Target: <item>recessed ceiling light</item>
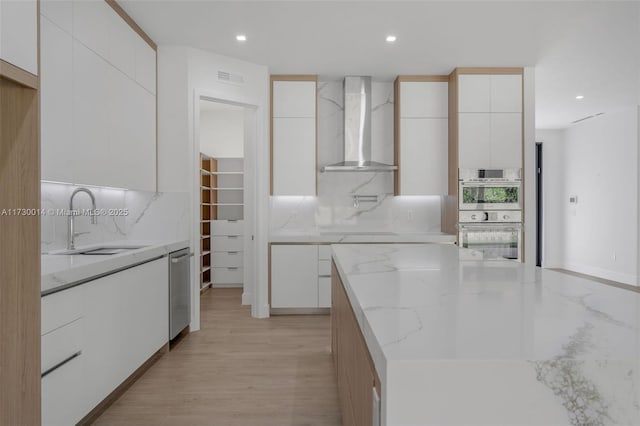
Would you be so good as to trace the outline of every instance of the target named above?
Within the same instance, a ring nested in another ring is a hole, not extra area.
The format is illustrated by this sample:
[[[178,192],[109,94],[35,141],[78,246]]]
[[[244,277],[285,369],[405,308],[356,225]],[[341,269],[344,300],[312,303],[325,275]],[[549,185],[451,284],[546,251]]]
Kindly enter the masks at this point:
[[[242,42],[246,41],[247,39],[246,35],[239,34],[241,35],[237,35],[236,38],[237,41]]]
[[[390,43],[395,42],[396,40],[396,36],[392,35],[390,35],[386,37],[386,41]]]
[[[584,96],[582,95],[578,95],[574,98],[578,100],[584,99]]]

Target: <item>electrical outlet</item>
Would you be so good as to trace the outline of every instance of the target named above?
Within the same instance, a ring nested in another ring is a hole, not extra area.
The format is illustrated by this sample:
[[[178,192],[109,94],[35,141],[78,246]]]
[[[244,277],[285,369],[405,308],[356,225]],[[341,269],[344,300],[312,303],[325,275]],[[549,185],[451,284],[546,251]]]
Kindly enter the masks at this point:
[[[412,210],[408,210],[407,213],[407,221],[410,222],[413,220],[413,212]]]

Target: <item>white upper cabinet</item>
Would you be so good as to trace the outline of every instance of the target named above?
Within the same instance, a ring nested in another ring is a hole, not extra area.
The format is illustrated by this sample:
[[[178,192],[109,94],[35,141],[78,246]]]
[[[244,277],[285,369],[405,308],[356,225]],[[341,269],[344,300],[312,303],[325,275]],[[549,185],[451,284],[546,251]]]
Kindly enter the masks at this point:
[[[471,112],[490,112],[491,108],[491,76],[483,74],[463,74],[458,76],[458,111],[462,113]]]
[[[91,50],[105,59],[109,58],[110,35],[112,32],[111,27],[113,23],[112,16],[115,12],[105,1],[77,0],[73,2],[73,36],[79,41]]]
[[[71,35],[43,16],[40,23],[41,39],[41,70],[40,83],[41,117],[41,179],[64,182],[72,182],[73,178],[73,115],[73,40]]]
[[[135,79],[136,59],[135,43],[138,36],[124,20],[117,14],[112,11],[109,15],[109,20],[108,24],[109,30],[109,48],[108,61],[116,68],[132,79]]]
[[[273,195],[316,195],[316,173],[315,150],[316,123],[314,118],[273,118]]]
[[[400,86],[400,98],[402,103],[400,113],[402,118],[448,118],[448,82],[402,82]]]
[[[316,195],[316,85],[315,77],[310,76],[308,81],[292,80],[272,80],[272,87],[272,175],[272,195],[286,195],[311,196]]]
[[[396,142],[398,150],[398,181],[396,187],[396,195],[439,195],[447,193],[448,149],[448,81],[402,81],[402,77],[398,77],[396,91],[399,97],[395,105],[400,121],[395,123],[399,130]]]
[[[510,112],[517,113],[522,112],[522,75],[514,75],[509,74],[505,75],[491,75],[491,112]]]
[[[141,37],[136,37],[135,42],[135,80],[152,94],[156,94],[156,51],[145,41]]]
[[[447,193],[448,120],[444,118],[402,118],[400,122],[402,143],[400,145],[400,166],[399,170],[401,191],[401,195],[438,195]]]
[[[522,115],[519,113],[493,113],[491,116],[491,167],[500,169],[503,168],[522,168]]]
[[[53,23],[69,34],[73,34],[73,4],[72,0],[40,0],[40,11],[41,15],[49,19]]]
[[[0,0],[0,59],[24,70],[34,75],[38,75],[38,8],[36,0],[28,0],[12,1]]]
[[[491,114],[487,113],[460,113],[458,123],[459,168],[465,168],[480,169],[491,168]]]
[[[316,81],[273,81],[273,117],[286,117],[315,118],[316,114]]]

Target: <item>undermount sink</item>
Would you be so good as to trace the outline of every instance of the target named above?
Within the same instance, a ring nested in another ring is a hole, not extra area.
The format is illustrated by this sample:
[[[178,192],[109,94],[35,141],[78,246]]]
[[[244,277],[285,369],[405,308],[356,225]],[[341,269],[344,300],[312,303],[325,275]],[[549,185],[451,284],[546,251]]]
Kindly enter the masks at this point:
[[[135,250],[146,247],[147,246],[104,246],[72,250],[68,250],[57,252],[51,253],[49,254],[62,255],[113,255]]]

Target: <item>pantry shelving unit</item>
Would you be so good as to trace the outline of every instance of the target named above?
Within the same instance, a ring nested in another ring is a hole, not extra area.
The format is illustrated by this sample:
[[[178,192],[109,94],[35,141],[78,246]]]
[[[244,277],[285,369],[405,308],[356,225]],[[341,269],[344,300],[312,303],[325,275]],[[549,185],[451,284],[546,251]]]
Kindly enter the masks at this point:
[[[200,207],[201,211],[200,232],[201,236],[200,247],[200,284],[201,292],[211,287],[211,252],[212,248],[211,235],[211,226],[212,220],[217,220],[217,191],[213,190],[217,185],[218,178],[217,174],[217,160],[201,153],[200,156]]]

